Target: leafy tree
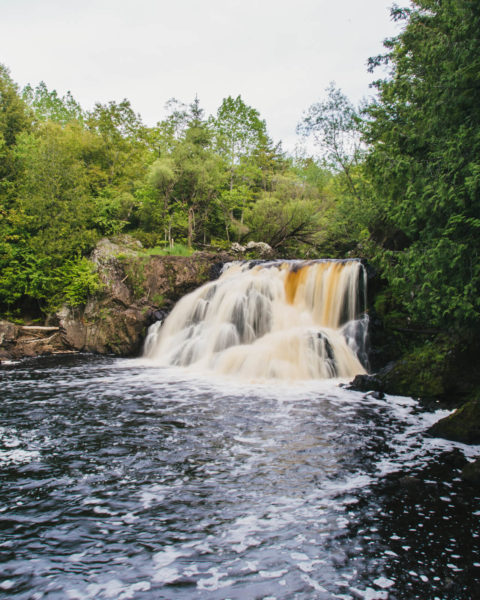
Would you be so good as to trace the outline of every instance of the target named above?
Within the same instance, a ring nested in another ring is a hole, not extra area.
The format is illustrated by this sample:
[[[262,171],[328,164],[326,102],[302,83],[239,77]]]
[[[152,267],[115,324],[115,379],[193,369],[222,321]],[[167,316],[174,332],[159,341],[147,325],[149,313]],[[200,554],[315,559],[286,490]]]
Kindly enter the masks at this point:
[[[382,263],[393,291],[409,311],[412,319],[439,324],[479,326],[480,292],[480,105],[478,101],[480,94],[480,5],[470,0],[413,0],[411,9],[393,9],[393,18],[405,21],[404,30],[396,37],[386,42],[387,53],[370,60],[372,69],[383,63],[390,67],[389,75],[375,83],[380,96],[368,109],[366,140],[373,146],[368,158],[368,169],[383,216],[383,231],[395,231],[402,244],[390,242],[392,235],[383,235]],[[376,239],[382,244],[382,236],[377,234]]]
[[[288,175],[280,175],[276,178],[272,192],[264,192],[257,202],[246,211],[246,217],[245,221],[249,229],[245,236],[256,241],[263,241],[285,255],[292,253],[311,253],[321,238],[322,220],[324,208],[317,189],[298,179],[293,172]]]
[[[158,159],[150,165],[146,175],[145,185],[138,190],[137,196],[142,198],[140,212],[140,225],[148,231],[150,231],[160,228],[164,230],[164,239],[168,244],[170,248],[173,244],[172,227],[174,220],[174,206],[172,197],[174,186],[177,180],[177,176],[175,164],[172,158],[168,157]]]
[[[0,250],[0,262],[3,266],[0,286],[3,291],[0,303],[11,305],[23,297],[34,299],[46,308],[56,298],[67,280],[60,273],[66,260],[74,260],[82,254],[91,250],[97,238],[94,223],[95,204],[91,201],[87,167],[89,142],[96,141],[92,135],[76,124],[68,125],[64,128],[54,122],[45,122],[37,132],[24,132],[18,135],[15,150],[15,159],[22,176],[16,184],[16,197],[6,220],[6,238]]]
[[[238,209],[240,221],[243,221],[243,212],[245,208],[253,200],[255,188],[259,186],[262,176],[262,168],[260,164],[259,157],[270,141],[268,137],[265,121],[261,119],[258,111],[245,103],[239,95],[235,98],[230,97],[224,98],[213,122],[217,152],[225,159],[229,171],[228,184],[228,192],[223,194],[221,207],[224,214],[228,212],[229,221],[234,221],[234,212]],[[226,232],[229,239],[228,227],[227,223]]]
[[[233,189],[236,172],[242,160],[253,155],[268,139],[265,120],[261,120],[257,110],[245,104],[240,95],[234,99],[230,96],[223,100],[218,110],[214,125],[217,148],[220,154],[224,156],[229,166],[230,172],[230,189]]]
[[[327,97],[311,106],[296,130],[304,136],[312,136],[316,145],[320,152],[323,176],[307,161],[303,167],[309,175],[318,177],[330,199],[326,209],[328,216],[324,221],[320,247],[324,255],[339,257],[351,252],[365,254],[365,244],[379,219],[381,212],[373,197],[369,179],[364,169],[365,146],[361,136],[363,123],[360,114],[342,92],[332,84],[326,89]]]
[[[141,177],[148,163],[150,136],[139,115],[133,110],[129,101],[125,99],[120,104],[112,101],[104,105],[97,103],[87,119],[87,124],[90,131],[99,134],[103,141],[102,153],[98,155],[99,166],[107,175],[106,185],[125,191],[133,192],[134,182]]]
[[[73,121],[84,122],[86,116],[79,103],[72,97],[70,90],[64,97],[59,97],[56,90],[49,91],[45,83],[42,80],[35,89],[29,84],[23,89],[22,96],[24,100],[34,111],[36,117],[42,121],[50,120],[64,125]]]
[[[326,89],[328,99],[314,104],[309,108],[302,121],[297,128],[298,132],[305,136],[312,136],[321,153],[326,167],[336,172],[343,172],[351,194],[360,200],[360,193],[354,177],[352,171],[360,162],[363,152],[359,126],[360,118],[353,106],[343,93],[332,84]]]
[[[27,106],[20,97],[18,87],[13,81],[7,68],[0,63],[0,194],[1,208],[5,211],[7,199],[14,192],[14,184],[17,172],[14,157],[14,149],[18,135],[23,131],[31,130],[32,115]]]

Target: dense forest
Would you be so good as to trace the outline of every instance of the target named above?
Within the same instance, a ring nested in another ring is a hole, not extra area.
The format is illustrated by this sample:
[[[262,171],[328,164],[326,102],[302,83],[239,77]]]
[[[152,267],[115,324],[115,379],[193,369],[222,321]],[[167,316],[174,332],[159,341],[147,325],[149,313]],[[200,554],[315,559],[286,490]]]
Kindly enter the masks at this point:
[[[127,100],[96,105],[87,111],[68,93],[62,97],[44,83],[19,89],[6,66],[0,66],[0,313],[7,318],[19,318],[28,310],[41,316],[64,304],[79,305],[99,287],[98,279],[88,256],[100,238],[127,233],[140,240],[146,253],[183,252],[206,248],[228,249],[232,242],[261,241],[269,243],[280,257],[366,257],[386,281],[382,302],[413,326],[479,329],[480,285],[480,36],[480,4],[474,0],[415,0],[409,9],[392,8],[392,18],[403,23],[398,36],[385,41],[386,54],[369,59],[370,71],[384,75],[373,83],[375,98],[357,110],[334,84],[327,89],[325,97],[305,111],[297,132],[312,139],[318,148],[317,159],[306,155],[289,156],[270,137],[264,119],[240,97],[226,97],[214,116],[205,114],[197,97],[188,106],[174,99],[168,103],[168,116],[153,127],[146,126]]]

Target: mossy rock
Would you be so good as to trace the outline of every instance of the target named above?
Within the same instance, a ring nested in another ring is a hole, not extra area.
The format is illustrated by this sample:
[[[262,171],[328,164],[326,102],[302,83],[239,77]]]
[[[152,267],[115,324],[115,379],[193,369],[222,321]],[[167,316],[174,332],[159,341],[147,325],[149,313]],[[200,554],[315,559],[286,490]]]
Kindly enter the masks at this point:
[[[449,416],[439,421],[430,428],[429,433],[436,437],[442,437],[447,439],[464,443],[475,444],[480,443],[480,394],[478,396],[464,404],[462,407],[456,410]]]
[[[384,390],[392,394],[425,398],[440,397],[446,393],[445,379],[446,365],[449,359],[450,346],[443,342],[437,343],[430,342],[415,349],[392,366],[379,374],[382,381]]]

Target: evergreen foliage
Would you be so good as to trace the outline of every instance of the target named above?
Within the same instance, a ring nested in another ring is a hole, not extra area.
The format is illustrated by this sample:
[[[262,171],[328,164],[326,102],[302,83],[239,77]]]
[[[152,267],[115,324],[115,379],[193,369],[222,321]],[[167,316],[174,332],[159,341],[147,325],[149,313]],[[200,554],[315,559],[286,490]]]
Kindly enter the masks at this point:
[[[456,326],[479,324],[480,294],[480,103],[480,4],[471,0],[415,0],[411,9],[394,9],[392,17],[405,21],[405,27],[398,37],[385,42],[389,53],[370,60],[372,68],[382,63],[390,66],[389,76],[375,83],[379,93],[378,100],[368,108],[365,135],[371,149],[367,161],[368,173],[372,180],[377,204],[381,209],[381,219],[369,227],[382,248],[379,258],[390,285],[414,320]]]

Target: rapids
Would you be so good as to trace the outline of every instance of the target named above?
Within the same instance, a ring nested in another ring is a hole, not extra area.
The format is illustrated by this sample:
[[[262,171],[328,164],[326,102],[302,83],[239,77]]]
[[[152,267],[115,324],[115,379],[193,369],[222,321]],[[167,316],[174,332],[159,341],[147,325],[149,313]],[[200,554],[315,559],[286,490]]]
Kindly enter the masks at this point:
[[[180,300],[166,320],[151,327],[145,345],[144,356],[162,365],[189,366],[199,371],[209,370],[221,374],[234,375],[248,381],[262,379],[321,379],[337,377],[346,378],[365,371],[366,357],[366,339],[368,320],[366,313],[366,278],[364,266],[357,260],[333,261],[285,261],[238,263],[228,263],[219,279],[206,284]]]

